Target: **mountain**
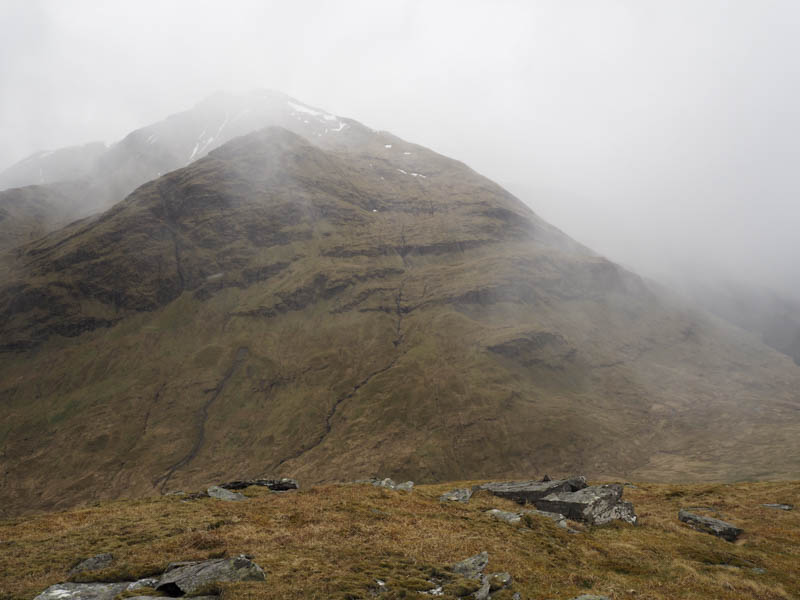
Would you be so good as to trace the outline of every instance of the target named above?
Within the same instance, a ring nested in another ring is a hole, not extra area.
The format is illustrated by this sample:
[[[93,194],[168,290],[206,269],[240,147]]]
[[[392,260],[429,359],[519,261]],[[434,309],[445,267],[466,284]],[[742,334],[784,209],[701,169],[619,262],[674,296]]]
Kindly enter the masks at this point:
[[[664,480],[797,478],[800,453],[800,371],[788,358],[731,325],[665,298],[635,275],[588,250],[536,216],[523,202],[461,163],[398,138],[286,99],[279,111],[271,95],[265,101],[277,124],[230,140],[201,158],[145,183],[112,208],[5,252],[0,273],[0,503],[5,514],[68,506],[85,501],[200,487],[210,481],[262,475],[291,475],[309,483],[382,475],[425,481],[572,472]],[[186,145],[193,139],[171,119],[159,124]],[[153,131],[146,128],[131,136],[145,143]],[[145,150],[132,171],[146,173]]]

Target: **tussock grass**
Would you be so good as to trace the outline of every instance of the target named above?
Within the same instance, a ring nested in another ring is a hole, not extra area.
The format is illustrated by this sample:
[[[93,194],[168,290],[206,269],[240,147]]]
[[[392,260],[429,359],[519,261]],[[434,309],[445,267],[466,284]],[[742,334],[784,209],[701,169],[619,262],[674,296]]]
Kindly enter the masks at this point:
[[[430,579],[442,578],[446,599],[469,593],[475,583],[451,577],[447,570],[450,564],[486,549],[491,557],[487,572],[508,571],[515,577],[514,589],[529,599],[567,599],[582,593],[606,594],[615,599],[630,598],[644,599],[789,600],[800,596],[800,511],[783,512],[760,507],[763,502],[797,502],[800,482],[682,485],[639,484],[638,488],[626,488],[625,497],[634,502],[641,521],[637,527],[620,524],[568,533],[547,519],[532,518],[515,527],[484,515],[489,508],[514,509],[517,505],[480,492],[467,504],[439,503],[439,494],[460,484],[418,486],[411,494],[356,484],[321,486],[280,495],[256,488],[247,488],[248,502],[228,503],[210,499],[185,502],[178,496],[101,504],[94,507],[0,522],[0,599],[29,599],[51,584],[67,579],[67,572],[77,558],[112,551],[116,563],[102,572],[76,575],[75,580],[120,580],[149,576],[162,570],[170,561],[250,554],[267,571],[267,583],[221,584],[223,599],[370,598],[382,580],[391,591],[385,598],[420,598]],[[690,529],[676,519],[680,507],[708,506],[746,531],[735,544]],[[498,600],[511,595],[499,591]]]

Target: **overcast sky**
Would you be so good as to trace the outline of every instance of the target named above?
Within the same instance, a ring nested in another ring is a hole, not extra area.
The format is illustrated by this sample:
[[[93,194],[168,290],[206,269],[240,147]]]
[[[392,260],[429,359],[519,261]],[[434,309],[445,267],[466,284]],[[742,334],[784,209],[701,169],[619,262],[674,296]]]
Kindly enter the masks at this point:
[[[0,0],[0,169],[35,151],[97,140],[112,142],[131,130],[187,108],[214,91],[271,88],[454,157],[510,188],[545,218],[599,252],[650,275],[691,271],[741,278],[783,288],[799,288],[800,225],[800,1],[711,1],[465,1],[387,2],[144,1],[137,2]]]

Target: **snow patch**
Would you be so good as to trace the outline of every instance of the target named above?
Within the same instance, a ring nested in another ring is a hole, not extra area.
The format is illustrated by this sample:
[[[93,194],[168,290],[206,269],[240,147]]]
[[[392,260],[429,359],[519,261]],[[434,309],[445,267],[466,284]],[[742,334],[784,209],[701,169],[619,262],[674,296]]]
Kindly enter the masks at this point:
[[[413,153],[406,151],[402,153],[405,155],[410,155]]]
[[[427,177],[427,176],[417,173],[413,173],[412,171],[411,175],[414,177],[428,178]]]
[[[402,169],[400,169],[398,168],[397,170],[402,173],[404,174],[408,174],[408,172]]]
[[[384,147],[388,149],[391,149],[392,148],[392,144],[385,144]]]

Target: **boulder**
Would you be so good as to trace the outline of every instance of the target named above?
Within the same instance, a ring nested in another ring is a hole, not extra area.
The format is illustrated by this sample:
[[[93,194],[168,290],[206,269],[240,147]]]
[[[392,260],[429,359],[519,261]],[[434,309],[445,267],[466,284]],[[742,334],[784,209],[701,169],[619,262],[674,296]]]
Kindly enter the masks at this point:
[[[794,506],[791,504],[781,504],[771,503],[762,504],[763,507],[787,511],[793,510]]]
[[[522,504],[534,504],[540,499],[553,493],[572,492],[582,489],[587,486],[585,478],[581,476],[561,480],[539,481],[499,482],[494,482],[481,485],[479,489],[485,490],[499,497],[510,499]]]
[[[445,493],[440,496],[439,500],[443,502],[448,502],[448,501],[465,503],[469,501],[473,493],[472,488],[459,488],[452,490]]]
[[[195,592],[204,586],[219,582],[246,581],[264,581],[266,577],[264,572],[260,567],[245,556],[240,556],[235,558],[209,560],[200,562],[175,563],[169,566],[167,570],[161,577],[156,589],[170,596],[181,596]]]
[[[463,560],[453,565],[451,568],[453,572],[467,579],[477,579],[481,577],[484,570],[488,564],[489,557],[487,552],[483,551],[483,552]]]
[[[287,478],[279,479],[261,479],[239,480],[223,483],[217,486],[229,490],[238,490],[253,486],[266,487],[272,491],[286,491],[299,489],[298,483],[295,479]]]
[[[109,583],[67,583],[54,584],[40,594],[36,596],[34,600],[112,600],[119,594],[125,591],[131,582]]]
[[[711,534],[731,542],[735,541],[742,532],[742,529],[724,521],[717,519],[698,515],[681,509],[678,514],[678,519],[696,530]]]
[[[623,489],[619,484],[604,485],[585,487],[577,491],[553,493],[535,502],[537,508],[544,511],[562,514],[570,519],[587,523],[593,525],[602,525],[614,520],[622,520],[631,524],[635,524],[637,520],[632,503],[621,500]]]
[[[104,569],[110,566],[113,562],[113,555],[109,553],[103,553],[97,555],[80,561],[80,562],[70,569],[69,575],[74,575],[83,572],[95,571]]]
[[[244,501],[248,498],[240,493],[230,491],[219,486],[213,486],[207,489],[207,493],[210,497],[225,501]]]

